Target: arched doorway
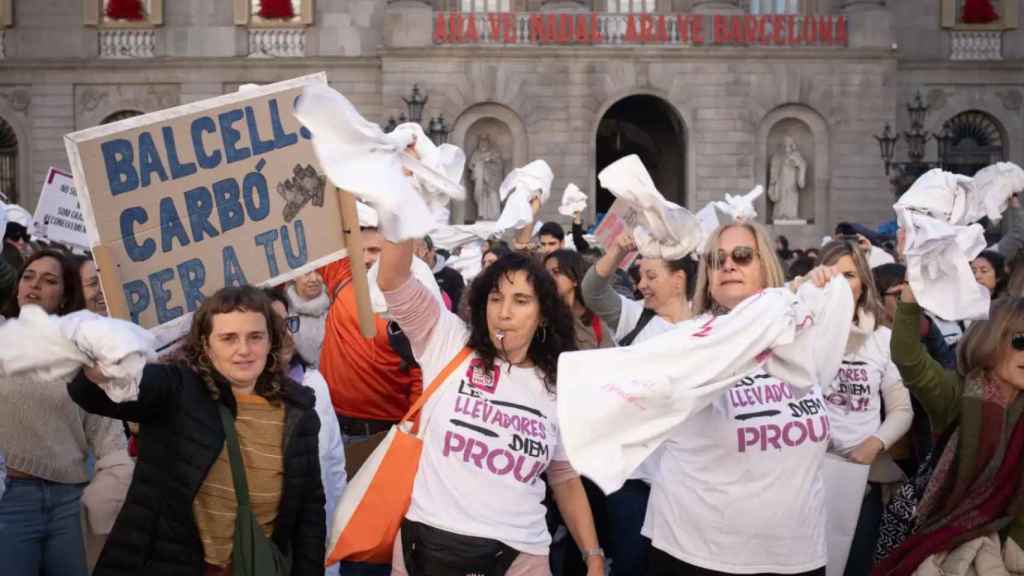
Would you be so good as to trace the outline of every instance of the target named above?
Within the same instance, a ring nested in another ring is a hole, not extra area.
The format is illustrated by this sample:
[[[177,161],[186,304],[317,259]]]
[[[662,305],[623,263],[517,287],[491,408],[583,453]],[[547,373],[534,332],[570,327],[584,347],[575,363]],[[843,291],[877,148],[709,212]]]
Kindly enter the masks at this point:
[[[975,109],[957,114],[944,124],[943,131],[950,133],[952,137],[945,159],[945,169],[955,173],[972,176],[981,169],[996,162],[1005,161],[1009,155],[1006,146],[1005,131],[996,119],[987,113]]]
[[[650,95],[633,95],[619,100],[606,111],[599,124],[596,137],[596,170],[594,176],[597,212],[605,213],[615,198],[597,182],[597,175],[602,169],[622,157],[636,153],[645,165],[658,189],[666,199],[685,206],[686,158],[686,135],[684,122],[671,104],[658,97]]]
[[[123,110],[112,113],[103,119],[100,124],[102,125],[116,122],[144,114],[143,112],[135,110]]]
[[[0,198],[8,203],[17,203],[19,199],[17,186],[18,142],[13,127],[0,117]]]

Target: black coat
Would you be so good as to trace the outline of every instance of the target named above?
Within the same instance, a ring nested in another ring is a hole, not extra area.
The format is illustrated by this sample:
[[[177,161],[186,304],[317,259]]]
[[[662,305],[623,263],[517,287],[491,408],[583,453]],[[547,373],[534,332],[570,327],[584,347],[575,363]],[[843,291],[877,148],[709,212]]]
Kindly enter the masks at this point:
[[[102,390],[81,374],[67,386],[72,399],[87,412],[140,423],[138,460],[128,495],[95,569],[94,576],[201,576],[204,568],[203,549],[193,513],[193,501],[203,481],[224,446],[225,437],[217,406],[197,372],[175,365],[149,365],[145,368],[138,400],[115,405]],[[281,390],[285,407],[284,472],[283,494],[271,539],[283,550],[292,551],[292,576],[323,576],[325,551],[325,498],[321,481],[318,448],[319,421],[314,410],[314,391],[285,378]],[[236,400],[226,385],[221,384],[221,401],[236,415]]]

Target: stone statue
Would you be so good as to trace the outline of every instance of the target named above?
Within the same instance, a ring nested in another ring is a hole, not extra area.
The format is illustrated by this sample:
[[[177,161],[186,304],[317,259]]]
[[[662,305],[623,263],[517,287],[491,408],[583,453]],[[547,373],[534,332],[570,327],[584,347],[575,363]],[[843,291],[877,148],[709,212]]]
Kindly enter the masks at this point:
[[[499,190],[504,176],[503,163],[500,152],[491,145],[490,137],[486,134],[482,134],[479,138],[477,146],[469,159],[469,169],[471,180],[473,184],[473,197],[477,207],[477,220],[497,221],[501,211],[501,204]]]
[[[799,221],[799,195],[805,184],[807,165],[794,140],[791,136],[785,136],[781,149],[772,155],[770,165],[768,197],[773,204],[773,221]]]

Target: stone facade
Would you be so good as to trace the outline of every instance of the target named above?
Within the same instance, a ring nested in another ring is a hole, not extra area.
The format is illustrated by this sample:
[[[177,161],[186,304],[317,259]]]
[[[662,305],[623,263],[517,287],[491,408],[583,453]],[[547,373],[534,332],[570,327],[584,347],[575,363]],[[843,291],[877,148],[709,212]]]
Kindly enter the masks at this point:
[[[810,169],[800,214],[811,225],[783,230],[797,245],[809,245],[843,219],[874,225],[891,218],[892,195],[873,136],[888,122],[901,132],[910,125],[905,104],[919,90],[931,106],[924,128],[936,133],[949,118],[968,109],[988,113],[1003,130],[1006,159],[1024,164],[1024,29],[977,30],[954,24],[946,0],[804,0],[805,13],[844,16],[850,36],[846,47],[789,47],[661,45],[567,46],[548,45],[484,46],[434,44],[434,14],[460,4],[453,0],[358,0],[314,2],[309,22],[280,28],[259,27],[246,20],[246,0],[177,0],[163,3],[160,24],[123,29],[106,26],[87,12],[102,0],[75,2],[63,0],[0,0],[0,14],[12,7],[10,22],[0,21],[0,117],[11,126],[19,141],[17,196],[22,205],[34,206],[48,166],[68,167],[62,135],[94,125],[118,111],[148,112],[221,94],[248,82],[267,83],[321,70],[369,119],[381,122],[405,109],[401,99],[416,82],[429,96],[424,118],[442,113],[452,127],[450,142],[472,145],[481,130],[495,130],[505,137],[506,170],[535,158],[545,158],[555,171],[555,192],[544,214],[556,220],[559,192],[571,181],[595,196],[598,133],[602,118],[617,102],[634,95],[651,95],[666,103],[682,127],[676,200],[695,209],[728,193],[742,193],[767,180],[771,155],[784,132],[795,132]],[[658,13],[743,14],[749,1],[657,0]],[[512,11],[585,13],[606,10],[608,0],[511,0]],[[1000,13],[1024,13],[1024,0],[994,0]],[[987,33],[965,49],[965,33]],[[456,207],[455,216],[471,216],[472,210]],[[935,158],[935,145],[930,143],[928,159]]]

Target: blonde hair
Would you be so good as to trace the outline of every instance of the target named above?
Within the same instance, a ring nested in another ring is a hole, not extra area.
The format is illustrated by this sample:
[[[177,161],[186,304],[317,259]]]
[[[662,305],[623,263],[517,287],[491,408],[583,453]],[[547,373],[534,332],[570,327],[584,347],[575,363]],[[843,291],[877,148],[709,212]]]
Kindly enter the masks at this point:
[[[973,322],[959,343],[957,350],[957,369],[960,374],[967,377],[979,376],[994,369],[1004,357],[1012,334],[1024,333],[1024,298],[1013,296],[1006,296],[993,302],[988,319]]]
[[[716,303],[713,299],[710,292],[710,277],[709,264],[707,255],[717,254],[721,244],[721,235],[726,230],[739,227],[747,230],[754,238],[755,257],[760,265],[765,288],[782,287],[785,282],[785,276],[775,251],[773,242],[770,235],[764,227],[757,223],[746,222],[722,225],[710,234],[705,244],[705,257],[701,259],[699,267],[693,307],[693,314],[697,315],[710,311]]]
[[[853,241],[845,240],[835,240],[823,246],[819,260],[822,265],[829,266],[835,265],[843,256],[849,256],[853,262],[862,287],[860,298],[855,304],[858,313],[863,311],[873,315],[877,326],[881,326],[885,318],[884,307],[881,302],[881,298],[874,280],[874,276],[868,263],[863,249]]]

